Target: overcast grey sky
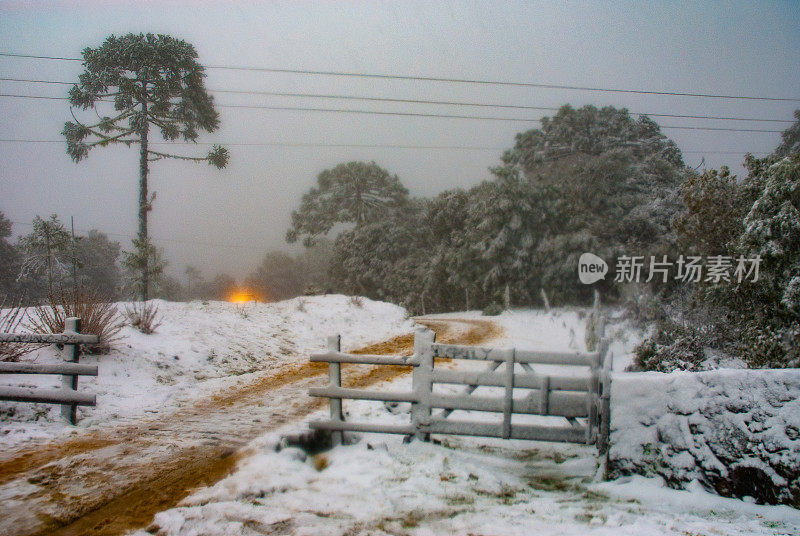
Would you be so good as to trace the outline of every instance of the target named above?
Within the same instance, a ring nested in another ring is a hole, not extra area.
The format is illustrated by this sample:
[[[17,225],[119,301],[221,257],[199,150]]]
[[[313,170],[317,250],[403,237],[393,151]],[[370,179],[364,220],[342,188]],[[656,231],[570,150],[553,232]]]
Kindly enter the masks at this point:
[[[108,35],[132,32],[166,33],[192,43],[207,66],[252,66],[530,82],[560,85],[800,98],[800,3],[796,2],[391,2],[153,2],[0,2],[0,52],[77,58],[84,47],[98,47]],[[398,175],[414,195],[430,196],[450,187],[470,187],[485,178],[518,132],[537,127],[538,123],[221,108],[221,129],[199,141],[228,144],[232,162],[221,172],[204,165],[161,161],[152,166],[150,185],[158,193],[151,216],[151,236],[165,251],[174,274],[193,263],[207,278],[222,270],[240,278],[252,271],[268,249],[287,248],[283,240],[291,213],[321,170],[349,160],[373,160]],[[35,215],[59,214],[64,221],[73,215],[78,229],[98,228],[127,246],[136,231],[137,150],[122,148],[95,149],[83,163],[75,165],[65,154],[65,143],[0,143],[0,209],[14,222],[29,223]],[[235,71],[209,68],[207,88],[314,93],[549,106],[594,104],[626,107],[633,112],[751,117],[790,120],[798,102],[696,98],[687,97]],[[714,167],[727,164],[740,173],[743,152],[770,152],[780,141],[777,133],[664,129],[681,148],[688,165]],[[67,101],[0,97],[0,139],[59,140],[63,123],[70,118]],[[327,107],[531,118],[552,113],[523,110],[228,94],[215,93],[216,103]],[[75,81],[82,68],[79,62],[0,57],[0,77]],[[784,130],[789,123],[654,118],[662,125]],[[489,147],[482,150],[255,146],[244,143],[311,143],[464,146]],[[0,81],[0,94],[66,96],[67,86]],[[207,147],[176,146],[175,151],[204,155]],[[29,228],[15,224],[15,232],[28,232]]]

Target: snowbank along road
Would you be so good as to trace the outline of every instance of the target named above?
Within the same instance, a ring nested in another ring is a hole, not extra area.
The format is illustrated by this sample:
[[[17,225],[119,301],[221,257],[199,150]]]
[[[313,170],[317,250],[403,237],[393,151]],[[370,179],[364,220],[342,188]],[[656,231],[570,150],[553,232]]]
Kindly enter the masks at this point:
[[[83,433],[75,437],[17,451],[5,452],[0,459],[0,501],[3,505],[0,533],[11,535],[49,534],[58,535],[96,534],[100,535],[121,534],[131,529],[147,525],[155,513],[174,506],[194,488],[213,483],[230,473],[238,459],[248,454],[241,448],[254,438],[319,409],[324,401],[307,398],[308,387],[322,385],[327,368],[326,364],[302,363],[265,374],[253,382],[225,390],[170,413],[131,424]],[[480,344],[502,336],[502,329],[489,320],[440,319],[418,321],[437,332],[437,339],[443,342],[462,344]],[[388,380],[411,370],[404,368],[344,366],[343,371],[345,386],[361,387]],[[355,353],[412,355],[413,351],[413,333],[359,349]]]

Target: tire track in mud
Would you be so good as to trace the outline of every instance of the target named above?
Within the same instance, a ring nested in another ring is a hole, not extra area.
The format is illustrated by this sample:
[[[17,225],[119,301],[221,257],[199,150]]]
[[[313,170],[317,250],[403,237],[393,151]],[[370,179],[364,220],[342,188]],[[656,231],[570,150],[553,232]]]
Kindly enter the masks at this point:
[[[20,535],[115,535],[148,525],[155,513],[175,506],[195,488],[212,484],[228,475],[247,452],[241,448],[257,436],[299,419],[323,407],[327,399],[307,399],[307,389],[324,381],[327,363],[304,363],[285,368],[244,385],[230,388],[168,414],[109,430],[88,432],[80,437],[59,442],[55,441],[21,454],[0,460],[0,503],[5,504],[4,521],[0,520],[0,533]],[[489,320],[439,319],[417,319],[419,323],[437,332],[437,341],[461,344],[481,344],[502,336],[502,329]],[[342,365],[343,385],[353,387],[363,387],[390,380],[410,371],[412,367],[374,367],[359,365]],[[413,355],[413,334],[406,334],[356,350],[351,353]]]

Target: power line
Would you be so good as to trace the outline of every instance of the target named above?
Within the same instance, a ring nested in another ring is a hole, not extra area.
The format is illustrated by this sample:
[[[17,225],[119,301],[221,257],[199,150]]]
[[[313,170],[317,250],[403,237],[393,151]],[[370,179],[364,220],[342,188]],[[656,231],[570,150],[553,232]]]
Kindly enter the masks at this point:
[[[316,112],[373,115],[418,117],[498,121],[513,122],[540,122],[541,118],[536,119],[465,115],[453,114],[442,114],[411,112],[396,112],[358,109],[288,106],[249,105],[217,104],[218,108],[261,109],[280,111],[303,111]],[[779,130],[730,128],[726,127],[699,127],[668,125],[658,125],[662,129],[718,131],[776,133],[783,133]],[[34,96],[15,94],[0,94],[0,97],[25,98],[56,100],[69,100],[65,97]]]
[[[214,247],[233,248],[238,248],[252,250],[252,246],[241,245],[237,244],[227,244],[210,242],[193,240],[169,239],[165,238],[157,238],[151,237],[152,240],[158,242],[167,242],[185,244],[201,245]],[[105,235],[115,237],[133,239],[139,237],[132,235],[106,232],[100,231]],[[13,221],[9,222],[15,225],[20,225],[28,227],[34,227],[31,223]],[[78,232],[89,234],[90,230],[81,229],[77,229]]]
[[[226,143],[225,146],[254,147],[292,147],[301,148],[305,147],[320,148],[373,148],[406,149],[455,150],[500,151],[508,151],[509,147],[474,146],[426,145],[382,144],[328,143],[302,143],[280,142],[241,142],[237,143]],[[743,155],[747,153],[756,154],[768,154],[768,152],[738,151],[681,151],[682,154],[718,154]],[[65,143],[65,140],[4,139],[0,139],[0,143]],[[199,142],[195,143],[185,142],[155,142],[150,145],[185,145],[212,146],[216,144],[209,142]]]
[[[517,122],[540,122],[542,119],[519,118],[449,114],[444,114],[413,112],[402,112],[333,108],[311,107],[255,105],[215,104],[216,107],[223,108],[260,109],[279,111],[301,111],[358,114],[393,116],[400,116],[455,119],[483,120]],[[35,96],[31,95],[11,94],[2,93],[0,97],[15,98],[45,99],[48,100],[68,100],[68,97]]]
[[[219,65],[207,65],[209,69],[266,72],[321,76],[352,77],[361,78],[402,80],[500,86],[523,87],[599,92],[642,94],[701,98],[800,102],[800,98],[760,96],[663,91],[596,87],[538,83],[528,82],[491,80],[392,74],[383,74],[343,71],[311,70],[265,67]],[[69,61],[84,61],[79,58],[44,56],[0,52],[0,56],[34,59]]]
[[[553,107],[507,104],[419,99],[410,99],[383,97],[308,93],[243,90],[209,89],[210,93],[216,93],[306,98],[353,100],[376,102],[385,102],[442,105],[516,109],[551,111],[558,111],[560,107]],[[633,111],[631,115],[646,115],[652,117],[659,117],[716,120],[763,122],[788,123],[793,123],[792,120],[744,117],[693,115],[637,112]],[[75,83],[60,81],[12,78],[0,77],[0,81],[68,85],[73,85]]]

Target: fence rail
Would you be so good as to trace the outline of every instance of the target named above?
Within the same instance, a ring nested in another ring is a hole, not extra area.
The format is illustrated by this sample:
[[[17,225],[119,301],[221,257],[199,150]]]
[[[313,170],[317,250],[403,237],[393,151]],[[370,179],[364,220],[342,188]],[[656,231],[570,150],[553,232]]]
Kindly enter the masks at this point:
[[[415,332],[414,355],[408,358],[383,356],[354,355],[341,352],[339,335],[328,338],[328,352],[311,356],[311,362],[327,362],[329,366],[329,383],[327,387],[310,388],[309,396],[329,398],[330,404],[330,420],[310,423],[312,428],[334,431],[334,444],[341,443],[343,431],[371,432],[403,434],[425,439],[432,433],[595,444],[604,452],[608,444],[609,394],[611,362],[607,341],[601,338],[595,352],[552,352],[441,344],[434,342],[435,334],[426,328]],[[411,391],[399,392],[345,388],[341,382],[341,367],[342,363],[384,366],[413,366]],[[345,421],[342,406],[343,399],[411,403],[411,422],[407,425],[393,425]],[[488,362],[485,370],[444,370],[435,368],[436,357]],[[516,424],[511,421],[514,414],[559,417],[566,419],[567,425]],[[501,422],[447,419],[455,411],[476,411],[502,414]],[[533,365],[558,365],[567,368],[582,367],[586,370],[582,376],[540,374]],[[434,392],[434,384],[462,385],[465,389],[459,394],[440,394]],[[503,396],[476,396],[472,394],[480,387],[503,388]]]
[[[27,363],[0,363],[0,374],[45,374],[62,376],[62,389],[47,389],[7,386],[0,386],[0,400],[23,402],[62,404],[62,414],[71,425],[77,422],[77,405],[96,406],[96,395],[77,392],[78,376],[98,376],[98,369],[97,365],[80,364],[81,345],[99,343],[99,336],[80,333],[80,318],[66,318],[64,332],[56,334],[34,334],[0,333],[0,342],[8,342],[38,344],[62,344],[65,362],[49,364]]]
[[[13,343],[27,343],[79,345],[82,344],[94,344],[99,342],[99,338],[97,335],[83,334],[76,332],[69,332],[65,327],[65,332],[52,334],[21,333],[0,333],[0,342]]]

